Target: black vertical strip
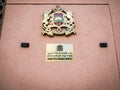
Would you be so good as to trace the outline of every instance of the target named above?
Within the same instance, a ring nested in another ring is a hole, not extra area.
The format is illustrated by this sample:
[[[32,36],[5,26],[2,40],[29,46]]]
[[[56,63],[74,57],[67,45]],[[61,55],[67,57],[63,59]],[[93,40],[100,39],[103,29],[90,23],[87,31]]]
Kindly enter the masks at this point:
[[[5,9],[6,0],[0,0],[0,37],[1,35],[3,22],[3,18]]]

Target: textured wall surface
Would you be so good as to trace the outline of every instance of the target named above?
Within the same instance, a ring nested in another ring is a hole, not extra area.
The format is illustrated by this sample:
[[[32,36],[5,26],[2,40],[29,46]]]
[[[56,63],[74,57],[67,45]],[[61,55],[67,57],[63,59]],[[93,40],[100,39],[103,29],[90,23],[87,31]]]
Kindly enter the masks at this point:
[[[119,70],[120,68],[120,0],[109,0],[110,4],[111,16],[113,24],[114,35],[116,47],[117,54],[119,66]]]
[[[84,4],[82,3],[87,4],[107,4],[108,2],[108,0],[7,0],[8,5],[9,4],[13,3],[13,4],[17,3],[21,4],[20,3],[26,4],[24,3],[29,4],[27,3],[35,4],[36,2],[36,4],[40,3],[42,4],[45,3],[54,4],[58,3],[57,4],[63,3],[64,5],[64,3],[69,4],[69,3],[74,4],[74,3],[79,4],[79,3]]]
[[[116,32],[119,28],[119,23],[118,19],[119,13],[119,9],[115,8],[120,6],[118,6],[111,2],[110,6],[106,4],[103,5],[100,3],[108,3],[107,0],[80,0],[80,3],[84,2],[88,4],[90,1],[92,5],[61,5],[63,8],[72,10],[73,12],[76,26],[75,28],[76,34],[69,37],[61,36],[50,37],[41,35],[43,31],[42,26],[43,14],[46,10],[50,10],[51,8],[55,8],[55,5],[31,5],[32,1],[28,2],[27,0],[8,0],[6,7],[4,20],[0,43],[0,90],[120,90],[118,60],[119,62],[119,34]],[[46,62],[46,43],[54,43],[73,44],[74,48],[74,62]],[[30,48],[21,48],[20,45],[21,42],[30,42]],[[108,42],[108,48],[100,48],[99,45],[100,42]],[[35,0],[40,3],[44,1]],[[29,2],[28,6],[23,4]],[[97,5],[92,2],[95,2],[101,5]],[[18,2],[22,2],[22,6],[20,3],[18,6]],[[75,2],[75,4],[78,0],[73,1]],[[69,2],[73,2],[72,0]]]

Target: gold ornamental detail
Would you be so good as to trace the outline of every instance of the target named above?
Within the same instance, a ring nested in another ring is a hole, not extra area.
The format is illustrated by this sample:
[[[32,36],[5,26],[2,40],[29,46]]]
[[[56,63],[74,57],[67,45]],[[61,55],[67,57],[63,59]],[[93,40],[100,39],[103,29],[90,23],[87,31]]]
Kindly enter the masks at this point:
[[[65,10],[61,8],[61,7],[57,5],[55,9],[51,9],[51,10],[44,13],[44,18],[42,24],[44,30],[43,35],[53,36],[55,35],[59,35],[57,36],[63,35],[68,36],[72,34],[75,34],[74,28],[75,26],[75,22],[73,18],[73,14],[71,10]]]

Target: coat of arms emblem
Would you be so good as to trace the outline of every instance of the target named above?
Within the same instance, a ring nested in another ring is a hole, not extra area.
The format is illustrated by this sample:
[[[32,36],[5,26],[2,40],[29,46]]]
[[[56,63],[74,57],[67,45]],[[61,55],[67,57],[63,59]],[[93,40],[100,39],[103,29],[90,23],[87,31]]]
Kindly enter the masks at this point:
[[[56,8],[51,10],[44,13],[44,19],[42,23],[44,31],[43,34],[44,36],[45,34],[49,36],[60,35],[64,35],[68,36],[72,34],[75,34],[74,28],[75,26],[75,22],[73,18],[73,15],[71,10],[65,10],[60,7],[61,6],[56,6]]]

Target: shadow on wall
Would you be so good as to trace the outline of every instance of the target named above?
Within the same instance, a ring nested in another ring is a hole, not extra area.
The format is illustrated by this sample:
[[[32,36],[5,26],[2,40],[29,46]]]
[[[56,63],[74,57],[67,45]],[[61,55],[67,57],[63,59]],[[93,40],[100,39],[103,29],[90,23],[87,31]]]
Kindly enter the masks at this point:
[[[4,14],[5,2],[7,1],[3,0],[0,0],[0,34],[2,30],[2,28],[3,18]]]

